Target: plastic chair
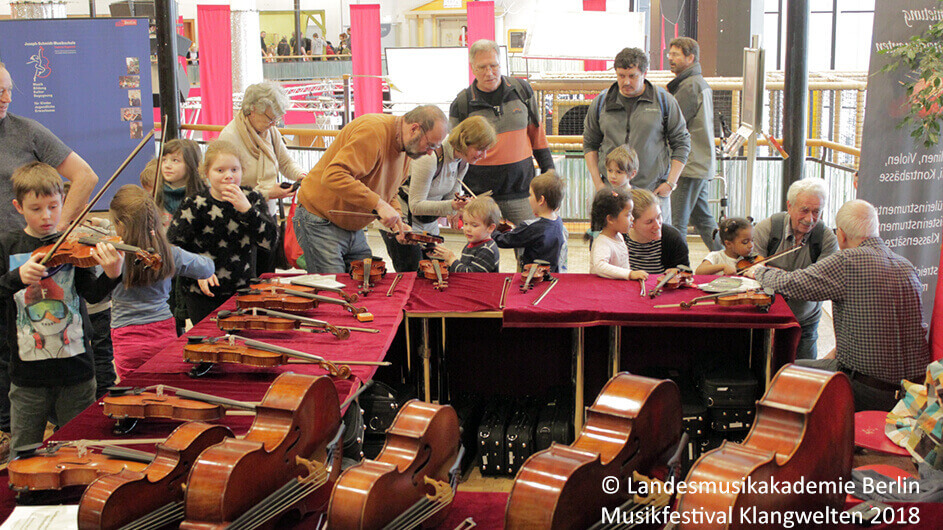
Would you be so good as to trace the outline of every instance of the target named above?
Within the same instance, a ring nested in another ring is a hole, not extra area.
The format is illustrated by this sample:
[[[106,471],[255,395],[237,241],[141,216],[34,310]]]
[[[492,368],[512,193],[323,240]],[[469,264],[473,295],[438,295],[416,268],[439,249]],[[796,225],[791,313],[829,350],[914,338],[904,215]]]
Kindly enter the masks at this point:
[[[885,434],[887,411],[862,411],[855,413],[855,446],[889,455],[910,456],[909,452],[891,441]]]

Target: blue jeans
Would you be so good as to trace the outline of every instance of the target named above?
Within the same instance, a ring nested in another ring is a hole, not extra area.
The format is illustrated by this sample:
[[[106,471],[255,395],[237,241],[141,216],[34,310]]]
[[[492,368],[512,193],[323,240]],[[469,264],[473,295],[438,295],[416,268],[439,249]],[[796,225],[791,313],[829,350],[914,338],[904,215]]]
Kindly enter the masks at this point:
[[[349,231],[336,226],[328,220],[311,213],[299,204],[295,213],[293,224],[298,242],[304,253],[307,272],[330,274],[344,273],[348,271],[350,262],[371,257],[372,253],[363,230]]]
[[[714,239],[713,232],[718,226],[710,211],[708,201],[708,191],[710,180],[685,177],[680,177],[677,188],[672,194],[671,208],[672,225],[684,233],[689,223],[693,225],[709,250],[713,251],[723,249],[722,245]]]
[[[804,324],[800,324],[801,328],[801,334],[796,353],[796,360],[813,360],[817,359],[817,341],[818,333],[817,329],[819,324],[821,313],[819,312],[816,319],[810,322]]]

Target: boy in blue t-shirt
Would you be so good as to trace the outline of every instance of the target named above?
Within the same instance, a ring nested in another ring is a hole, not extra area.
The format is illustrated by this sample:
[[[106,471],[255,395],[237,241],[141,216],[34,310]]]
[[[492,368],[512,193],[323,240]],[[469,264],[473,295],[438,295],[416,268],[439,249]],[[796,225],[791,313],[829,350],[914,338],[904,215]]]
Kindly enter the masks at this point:
[[[556,213],[563,201],[565,184],[555,171],[551,170],[534,178],[529,186],[529,202],[533,212],[537,219],[532,221],[526,221],[512,230],[503,233],[495,232],[493,238],[499,248],[522,248],[520,267],[539,259],[551,263],[551,272],[566,272],[566,254],[567,242],[566,233],[562,220]]]

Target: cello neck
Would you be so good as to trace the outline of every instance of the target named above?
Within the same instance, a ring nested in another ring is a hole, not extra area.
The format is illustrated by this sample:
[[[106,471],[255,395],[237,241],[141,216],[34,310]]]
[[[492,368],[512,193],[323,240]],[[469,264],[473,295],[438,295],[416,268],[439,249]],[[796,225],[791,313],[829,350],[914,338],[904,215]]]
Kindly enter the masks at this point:
[[[105,446],[101,452],[104,455],[118,459],[133,461],[143,463],[150,463],[154,460],[155,456],[154,454],[142,451],[116,446]]]

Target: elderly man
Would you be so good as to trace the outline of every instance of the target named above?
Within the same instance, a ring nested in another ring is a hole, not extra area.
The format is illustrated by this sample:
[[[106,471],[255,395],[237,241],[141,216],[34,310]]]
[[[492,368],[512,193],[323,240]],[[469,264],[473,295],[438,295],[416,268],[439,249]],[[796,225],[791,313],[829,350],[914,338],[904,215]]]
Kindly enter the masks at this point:
[[[385,227],[395,232],[409,231],[408,225],[403,222],[396,197],[398,189],[407,176],[409,161],[434,152],[444,141],[449,130],[448,120],[442,111],[434,105],[418,106],[401,117],[382,114],[362,115],[346,125],[315,166],[303,180],[298,192],[299,204],[293,222],[297,237],[305,256],[307,271],[314,273],[344,273],[351,261],[370,257],[372,253],[363,230],[372,221],[374,212]],[[363,215],[342,214],[338,211],[359,212]]]
[[[891,251],[879,236],[879,219],[873,205],[861,200],[852,200],[844,204],[836,215],[837,237],[839,252],[805,268],[791,272],[759,266],[747,270],[747,275],[755,277],[761,284],[785,295],[810,300],[832,300],[834,305],[834,324],[837,346],[826,358],[814,361],[802,361],[804,365],[844,372],[851,377],[856,410],[891,410],[897,401],[896,393],[902,379],[921,382],[930,357],[922,316],[921,295],[922,287],[913,265],[906,259]]]
[[[774,260],[771,264],[786,271],[793,271],[804,268],[838,251],[838,244],[835,234],[820,222],[821,214],[827,199],[827,190],[821,179],[810,178],[794,182],[789,188],[787,194],[787,211],[778,213],[758,223],[754,231],[754,248],[760,256],[769,256],[802,244],[801,249]],[[802,329],[802,333],[796,355],[796,359],[815,359],[817,355],[816,341],[818,336],[817,329],[821,314],[821,301],[807,301],[796,296],[787,301]]]
[[[9,113],[13,92],[13,82],[9,72],[0,61],[0,218],[4,219],[6,229],[25,228],[25,221],[22,215],[17,214],[12,204],[14,198],[11,179],[14,170],[30,162],[39,161],[56,168],[63,177],[72,183],[63,205],[59,229],[63,231],[80,212],[87,202],[98,180],[97,175],[85,161],[42,125],[33,120]]]
[[[545,134],[539,123],[540,109],[533,90],[526,81],[501,75],[498,44],[489,40],[478,40],[469,49],[469,60],[475,79],[470,86],[459,93],[451,105],[449,118],[453,127],[473,115],[482,116],[490,122],[498,133],[498,142],[481,160],[469,166],[464,182],[476,193],[491,191],[505,218],[515,224],[534,218],[528,199],[530,182],[535,175],[534,164],[535,158],[542,173],[555,168]]]
[[[625,48],[616,55],[614,65],[618,80],[591,103],[584,122],[583,148],[585,161],[597,191],[605,188],[606,156],[615,147],[626,144],[635,149],[639,159],[638,173],[631,181],[631,187],[647,189],[660,198],[662,210],[667,216],[671,209],[670,195],[676,187],[690,151],[690,137],[680,108],[677,102],[668,92],[645,79],[649,63],[648,54],[637,48]]]
[[[667,86],[668,91],[675,97],[682,111],[690,137],[691,152],[677,182],[678,186],[673,194],[671,216],[673,225],[680,230],[686,230],[690,220],[709,250],[721,250],[721,244],[714,239],[713,233],[717,226],[708,206],[708,186],[716,171],[716,161],[714,147],[714,137],[712,91],[701,74],[701,68],[698,62],[699,48],[697,41],[688,37],[679,37],[671,41],[668,54],[670,69],[676,76]]]

